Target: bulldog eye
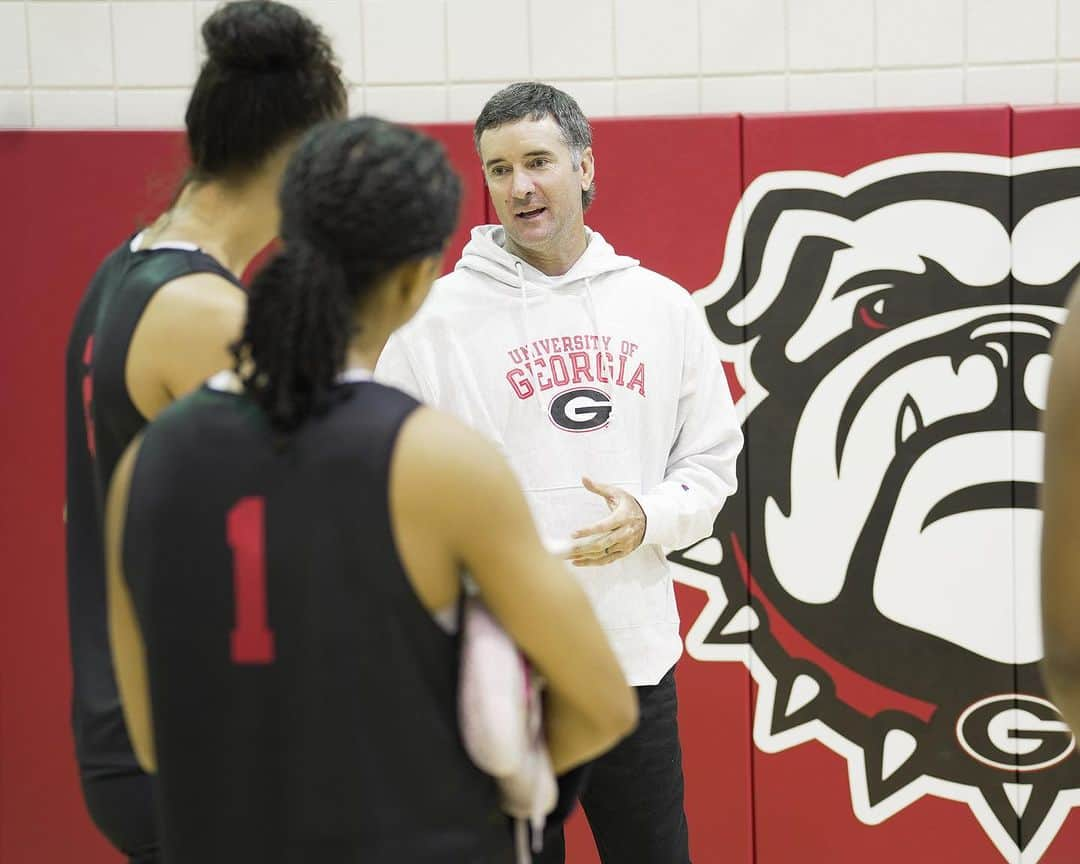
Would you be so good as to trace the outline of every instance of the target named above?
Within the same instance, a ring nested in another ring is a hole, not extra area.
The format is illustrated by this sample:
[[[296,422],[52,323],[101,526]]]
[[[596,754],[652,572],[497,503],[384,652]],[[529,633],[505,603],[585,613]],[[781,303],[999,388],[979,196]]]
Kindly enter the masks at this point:
[[[863,299],[856,308],[856,317],[863,326],[869,329],[877,331],[888,329],[887,300],[883,294],[874,294]]]

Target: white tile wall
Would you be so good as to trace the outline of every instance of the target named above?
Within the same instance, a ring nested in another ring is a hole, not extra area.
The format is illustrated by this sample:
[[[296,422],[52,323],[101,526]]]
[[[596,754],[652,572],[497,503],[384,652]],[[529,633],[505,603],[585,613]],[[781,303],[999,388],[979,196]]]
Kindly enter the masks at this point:
[[[204,22],[219,4],[216,0],[196,0],[195,5],[195,32],[196,52],[197,62],[200,63],[205,59],[205,47],[202,41],[201,32],[201,28]]]
[[[447,12],[449,55],[449,76],[451,80],[480,81],[524,78],[529,75],[529,54],[528,9],[526,0],[447,0]]]
[[[790,67],[797,70],[853,69],[871,67],[874,61],[874,5],[868,0],[788,0]]]
[[[615,84],[614,80],[590,81],[565,81],[549,78],[550,83],[572,96],[578,103],[583,111],[590,117],[608,117],[615,116]]]
[[[964,0],[876,0],[876,61],[879,66],[924,66],[950,64],[960,64],[964,58]]]
[[[870,72],[854,72],[850,73],[829,73],[792,75],[789,84],[789,106],[791,110],[801,111],[820,110],[827,108],[844,109],[868,108],[874,106],[874,75]]]
[[[785,43],[785,0],[700,0],[702,67],[704,74],[782,71],[786,68]]]
[[[114,59],[110,5],[105,2],[35,2],[29,4],[29,21],[28,34],[32,79],[35,86],[54,86],[83,87],[114,84]]]
[[[504,81],[479,84],[452,84],[449,89],[448,100],[447,119],[451,121],[470,122],[476,118],[488,98],[495,92],[511,82]]]
[[[549,80],[573,94],[592,116],[836,109],[974,103],[1036,104],[1080,101],[1080,0],[294,0],[294,5],[313,16],[330,34],[349,84],[350,107],[409,122],[470,121],[497,87],[519,79]],[[218,0],[0,0],[0,127],[177,127],[202,55],[199,28]]]
[[[699,0],[617,0],[615,7],[615,63],[617,75],[626,77],[665,76],[699,74]]]
[[[968,62],[1032,61],[1054,59],[1056,55],[1056,40],[1055,35],[1058,0],[967,0]],[[1066,4],[1076,0],[1065,0]]]
[[[680,115],[698,113],[699,95],[699,83],[697,78],[689,79],[619,79],[616,84],[616,113],[621,116]]]
[[[116,125],[116,98],[113,90],[37,90],[33,93],[32,106],[35,127],[63,129],[80,128],[107,128]]]
[[[366,88],[366,112],[387,119],[399,122],[444,122],[447,118],[448,101],[446,86],[441,84],[425,86],[373,86]]]
[[[1058,37],[1059,58],[1067,58],[1080,59],[1080,3],[1075,0],[1059,0]]]
[[[370,84],[437,82],[441,84],[446,80],[447,66],[446,49],[447,41],[445,8],[442,0],[413,0],[405,4],[398,0],[368,0],[364,8],[365,81]]]
[[[24,128],[30,126],[32,122],[30,90],[0,90],[0,128]]]
[[[21,4],[0,4],[0,87],[24,86],[29,83],[29,63],[26,33],[27,28],[25,7]]]
[[[330,38],[342,61],[343,74],[350,83],[361,83],[364,79],[363,54],[363,10],[360,0],[289,0],[290,4],[307,14],[321,26]],[[149,0],[136,0],[145,3]]]
[[[350,116],[366,112],[366,95],[365,88],[361,86],[354,86],[347,89],[347,109]]]
[[[113,2],[112,7],[112,28],[114,43],[116,82],[118,86],[148,87],[159,86],[187,86],[194,78],[196,73],[194,19],[191,3],[177,0],[150,3],[149,2]],[[148,38],[148,34],[159,34],[157,38]]]
[[[1080,63],[1061,64],[1059,69],[1058,90],[1057,94],[1059,101],[1080,103]]]
[[[762,75],[704,79],[702,83],[702,112],[707,113],[728,113],[781,112],[785,110],[787,103],[787,81],[784,75]]]
[[[876,84],[876,104],[881,107],[906,107],[960,105],[964,102],[963,93],[964,77],[962,68],[883,70],[878,72]]]
[[[183,129],[185,113],[190,94],[190,88],[132,89],[125,89],[117,91],[117,122],[120,127],[128,128]]]
[[[1056,69],[1054,64],[989,67],[970,69],[967,78],[967,102],[974,104],[997,103],[1007,103],[1025,105],[1049,104],[1055,102],[1056,78]]]
[[[549,80],[571,77],[595,78],[610,77],[614,74],[613,30],[613,5],[607,2],[582,2],[578,0],[534,0],[530,5],[529,29],[532,76]]]

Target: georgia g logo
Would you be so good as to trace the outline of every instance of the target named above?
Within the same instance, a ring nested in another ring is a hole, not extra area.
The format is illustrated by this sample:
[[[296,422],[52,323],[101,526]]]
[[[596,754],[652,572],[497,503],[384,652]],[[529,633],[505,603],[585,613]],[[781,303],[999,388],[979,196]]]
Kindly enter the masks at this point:
[[[613,410],[611,397],[600,389],[580,387],[560,392],[550,402],[548,412],[550,418],[555,425],[564,430],[572,432],[587,432],[602,428],[608,424]]]
[[[1074,740],[1041,686],[1037,577],[1042,440],[1038,419],[1044,406],[1051,335],[1064,317],[1065,298],[1080,269],[1080,243],[1068,242],[1080,217],[1080,158],[1074,150],[1012,158],[965,154],[920,154],[873,164],[845,177],[809,172],[767,173],[749,185],[729,229],[723,266],[715,282],[697,293],[724,359],[733,363],[745,392],[739,403],[750,445],[739,458],[740,494],[725,504],[711,538],[671,556],[678,580],[708,593],[708,604],[687,635],[687,653],[700,660],[745,662],[758,683],[753,735],[757,747],[771,753],[817,739],[848,761],[854,811],[867,824],[877,824],[927,794],[966,802],[1006,860],[1038,861],[1080,795],[1080,767]]]
[[[1053,704],[1045,699],[1012,695],[991,696],[970,706],[960,717],[957,723],[958,738],[963,748],[974,758],[996,768],[1021,772],[1043,770],[1067,758],[1075,749],[1075,738]]]

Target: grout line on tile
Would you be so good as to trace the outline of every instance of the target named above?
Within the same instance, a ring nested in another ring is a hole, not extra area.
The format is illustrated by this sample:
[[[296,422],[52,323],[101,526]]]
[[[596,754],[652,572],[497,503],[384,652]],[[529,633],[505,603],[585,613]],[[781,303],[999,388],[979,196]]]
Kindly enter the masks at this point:
[[[24,22],[26,43],[28,82],[28,89],[27,93],[29,101],[29,125],[31,129],[36,125],[35,112],[33,65],[31,58],[32,50],[29,19],[30,15],[30,4],[24,1]]]
[[[445,117],[448,122],[451,116],[451,94],[449,69],[450,57],[449,9],[447,0],[443,0],[442,7],[443,11],[444,31],[444,77],[445,97],[444,99]]]
[[[611,0],[610,6],[611,10],[611,77],[613,85],[613,116],[619,116],[619,79],[617,67],[618,52],[617,47],[617,0]]]
[[[783,0],[782,6],[783,24],[784,54],[784,87],[785,91],[784,96],[784,103],[785,111],[791,111],[791,76],[790,43],[790,0]]]
[[[704,109],[703,104],[703,43],[704,41],[702,23],[702,0],[697,0],[697,52],[698,56],[697,61],[697,104],[698,114],[703,113]]]
[[[1055,68],[1054,99],[1055,103],[1060,103],[1061,54],[1061,6],[1062,0],[1057,0],[1055,7]]]
[[[962,87],[961,96],[963,105],[968,103],[968,26],[968,4],[969,0],[962,0]]]
[[[112,71],[113,111],[113,127],[119,126],[119,99],[117,65],[117,45],[115,32],[114,11],[114,2],[109,2],[108,6],[109,22],[110,44],[110,55]]]
[[[878,106],[878,53],[879,49],[878,40],[878,0],[874,0],[871,6],[872,26],[872,51],[873,73],[872,85],[873,89],[873,106]]]

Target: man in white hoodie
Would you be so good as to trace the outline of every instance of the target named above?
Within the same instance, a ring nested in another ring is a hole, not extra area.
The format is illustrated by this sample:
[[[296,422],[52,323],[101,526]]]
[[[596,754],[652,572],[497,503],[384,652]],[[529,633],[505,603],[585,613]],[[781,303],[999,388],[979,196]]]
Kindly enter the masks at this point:
[[[415,319],[390,339],[376,369],[378,378],[456,415],[500,444],[522,483],[540,527],[577,570],[641,706],[639,730],[595,763],[581,800],[604,862],[666,864],[689,862],[674,672],[682,648],[673,585],[664,550],[684,547],[708,535],[725,498],[736,490],[735,463],[743,441],[722,367],[704,317],[682,287],[617,253],[598,233],[585,227],[583,214],[595,194],[591,128],[575,100],[544,83],[520,83],[506,88],[490,98],[473,128],[491,199],[501,224],[476,227],[454,272],[438,281]],[[550,863],[565,858],[560,833],[537,860]]]

